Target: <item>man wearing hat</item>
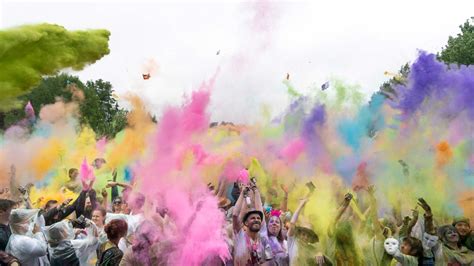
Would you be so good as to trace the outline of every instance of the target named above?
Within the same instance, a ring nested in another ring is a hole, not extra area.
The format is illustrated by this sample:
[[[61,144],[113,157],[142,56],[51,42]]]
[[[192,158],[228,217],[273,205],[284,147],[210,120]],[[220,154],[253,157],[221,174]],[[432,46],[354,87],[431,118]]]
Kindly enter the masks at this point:
[[[226,220],[230,221],[232,218],[232,212],[231,214],[232,208],[231,201],[226,197],[220,197],[218,200],[218,208],[225,213]]]
[[[474,233],[471,229],[470,226],[470,222],[469,218],[464,217],[454,218],[452,225],[456,228],[460,238],[460,244],[468,248],[469,250],[474,251]]]
[[[333,264],[322,252],[319,252],[320,247],[318,245],[319,239],[317,234],[312,229],[310,224],[305,224],[302,226],[296,226],[297,221],[300,213],[303,209],[309,198],[306,197],[300,201],[299,205],[292,217],[287,235],[288,235],[288,247],[290,259],[290,265],[323,265],[328,266]]]
[[[238,200],[233,211],[233,226],[235,238],[234,239],[234,265],[236,266],[261,265],[271,260],[272,258],[271,250],[267,239],[263,236],[260,233],[261,228],[265,228],[262,203],[258,190],[255,185],[250,193],[250,188],[245,187],[246,193],[240,193]],[[254,196],[254,208],[250,207],[242,216],[241,213],[245,199],[251,192]],[[239,218],[241,216],[241,221]]]

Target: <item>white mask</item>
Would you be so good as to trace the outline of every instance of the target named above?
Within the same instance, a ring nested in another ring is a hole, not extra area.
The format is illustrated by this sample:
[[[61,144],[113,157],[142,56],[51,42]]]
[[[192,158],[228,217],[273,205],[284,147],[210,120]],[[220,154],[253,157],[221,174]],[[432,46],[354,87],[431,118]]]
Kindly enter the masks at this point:
[[[425,232],[423,235],[422,243],[423,247],[425,250],[429,250],[435,246],[438,242],[438,236],[429,234]]]
[[[394,255],[398,250],[399,246],[399,242],[397,239],[393,238],[387,238],[384,243],[384,247],[386,252],[390,255]]]

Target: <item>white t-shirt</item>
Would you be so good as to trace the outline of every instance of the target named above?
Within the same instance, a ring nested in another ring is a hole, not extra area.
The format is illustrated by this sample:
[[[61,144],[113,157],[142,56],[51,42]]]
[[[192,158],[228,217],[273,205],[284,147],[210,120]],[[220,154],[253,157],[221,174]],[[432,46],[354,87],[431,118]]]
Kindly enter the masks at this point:
[[[287,242],[290,265],[296,265],[296,259],[298,255],[298,244],[295,236],[289,236]]]

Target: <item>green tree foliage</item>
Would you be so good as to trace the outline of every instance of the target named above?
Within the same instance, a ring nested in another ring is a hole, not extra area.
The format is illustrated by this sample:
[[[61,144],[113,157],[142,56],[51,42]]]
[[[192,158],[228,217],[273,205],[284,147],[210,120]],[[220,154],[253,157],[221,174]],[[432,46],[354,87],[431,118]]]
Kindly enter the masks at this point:
[[[401,67],[396,76],[393,77],[381,85],[378,92],[382,94],[386,97],[392,99],[397,97],[396,91],[395,91],[394,87],[398,85],[403,85],[407,79],[410,72],[410,67],[409,63],[407,63],[402,66]]]
[[[450,36],[448,40],[448,44],[443,48],[440,55],[438,55],[441,60],[447,63],[456,63],[460,65],[470,65],[474,64],[474,17],[471,17],[471,21],[467,20],[464,24],[460,25],[461,33],[458,33],[456,37]]]
[[[85,99],[80,105],[81,117],[81,123],[90,125],[91,127],[98,135],[112,137],[127,125],[127,112],[120,108],[116,100],[112,95],[113,91],[112,86],[109,82],[107,82],[100,79],[95,81],[88,81],[84,89]]]
[[[455,37],[450,36],[448,40],[448,44],[443,48],[440,54],[438,54],[438,58],[446,63],[455,63],[463,65],[469,65],[474,64],[474,17],[471,17],[471,23],[468,19],[464,24],[460,25],[461,32]],[[400,68],[398,75],[383,83],[380,87],[378,93],[382,93],[385,97],[393,99],[397,97],[394,87],[398,85],[402,85],[406,80],[410,71],[410,65],[407,63]]]
[[[89,81],[84,84],[78,77],[64,74],[43,78],[40,84],[30,92],[28,94],[20,96],[18,100],[25,103],[30,101],[37,115],[42,106],[53,103],[59,98],[66,102],[71,102],[73,97],[72,92],[69,86],[74,84],[76,88],[83,91],[85,98],[79,102],[80,115],[79,120],[83,125],[89,125],[96,133],[100,138],[101,136],[112,137],[127,126],[127,110],[121,109],[113,95],[113,90],[112,85],[108,82],[100,79],[95,81]],[[23,118],[25,114],[23,109],[15,109],[5,112],[0,112],[0,128],[5,129],[14,124]]]

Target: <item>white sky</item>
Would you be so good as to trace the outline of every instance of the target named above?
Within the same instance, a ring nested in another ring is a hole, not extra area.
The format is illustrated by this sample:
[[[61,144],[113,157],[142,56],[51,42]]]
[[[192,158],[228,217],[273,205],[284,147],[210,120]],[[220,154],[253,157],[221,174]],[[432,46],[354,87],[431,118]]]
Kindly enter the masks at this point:
[[[252,18],[256,9],[251,1],[55,1],[10,1],[0,0],[0,27],[5,28],[23,24],[44,22],[60,24],[71,30],[78,29],[105,28],[111,31],[110,54],[77,74],[84,80],[101,78],[111,82],[119,93],[130,91],[142,95],[153,112],[158,113],[164,106],[181,102],[183,93],[188,93],[215,73],[216,69],[221,67],[212,97],[211,110],[213,119],[241,122],[248,122],[258,116],[262,104],[270,105],[275,114],[290,102],[282,81],[289,72],[291,82],[303,93],[320,86],[330,77],[341,78],[352,84],[359,84],[367,94],[377,90],[379,85],[385,80],[384,71],[396,72],[403,63],[414,60],[418,49],[434,52],[440,51],[447,41],[449,35],[456,35],[459,31],[458,26],[473,15],[474,1],[381,0],[335,1],[270,1],[268,16],[262,21],[272,27],[267,31],[258,31],[252,25]],[[150,80],[144,81],[141,76],[145,63],[150,59],[156,60],[159,69]]]

